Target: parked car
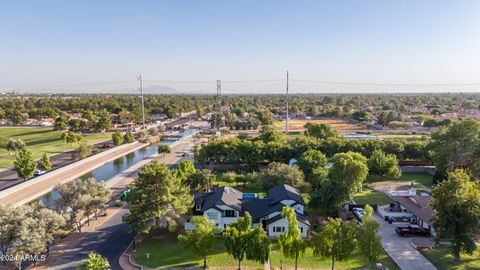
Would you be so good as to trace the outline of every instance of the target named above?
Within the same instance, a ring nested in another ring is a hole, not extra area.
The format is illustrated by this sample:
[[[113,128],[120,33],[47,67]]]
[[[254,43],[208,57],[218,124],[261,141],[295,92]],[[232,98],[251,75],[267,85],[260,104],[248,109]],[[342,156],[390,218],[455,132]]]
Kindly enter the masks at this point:
[[[43,170],[39,169],[34,172],[34,176],[38,176],[42,175],[46,173],[46,170]]]
[[[107,149],[111,147],[107,144],[104,144],[99,148],[103,149]]]
[[[362,208],[353,208],[352,211],[355,216],[359,219],[362,220],[363,217],[367,215],[366,211]]]
[[[400,227],[396,227],[395,231],[400,235],[404,237],[411,236],[418,236],[429,237],[430,235],[430,231],[417,225],[408,225],[410,226]]]

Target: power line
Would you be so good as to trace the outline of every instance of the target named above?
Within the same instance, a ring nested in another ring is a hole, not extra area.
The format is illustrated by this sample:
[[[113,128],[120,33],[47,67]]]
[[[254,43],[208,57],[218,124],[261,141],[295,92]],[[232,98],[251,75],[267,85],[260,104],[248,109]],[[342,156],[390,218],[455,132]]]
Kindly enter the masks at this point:
[[[136,82],[132,80],[128,80],[130,81],[117,81],[103,82],[83,83],[63,84],[40,85],[0,85],[0,87],[68,87],[87,86],[105,85],[114,84],[115,84],[135,83]]]
[[[416,87],[414,86],[420,87],[427,86],[431,87],[454,86],[480,86],[480,83],[417,83],[419,84],[411,83],[374,83],[352,82],[330,81],[313,80],[309,80],[291,79],[291,81],[298,82],[310,83],[327,84],[343,85],[362,86],[411,86]]]

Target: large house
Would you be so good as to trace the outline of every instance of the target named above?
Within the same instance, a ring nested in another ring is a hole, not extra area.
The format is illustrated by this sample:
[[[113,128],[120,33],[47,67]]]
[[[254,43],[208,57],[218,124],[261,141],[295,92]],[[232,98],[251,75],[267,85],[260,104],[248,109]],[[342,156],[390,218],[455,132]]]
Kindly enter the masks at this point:
[[[203,193],[195,194],[195,204],[193,210],[193,215],[202,215],[206,216],[219,228],[224,229],[231,223],[235,221],[240,216],[244,216],[247,211],[252,217],[252,224],[255,227],[261,224],[266,231],[268,236],[275,238],[284,232],[288,230],[288,222],[281,214],[283,207],[287,206],[292,207],[295,211],[302,237],[307,237],[310,226],[307,214],[304,211],[305,203],[298,190],[290,186],[281,184],[274,187],[267,191],[267,197],[261,196],[257,197],[253,194],[245,194],[231,187],[219,187],[214,189],[207,193]],[[186,230],[193,230],[194,226],[188,222],[184,225]]]
[[[418,196],[417,191],[414,187],[410,189],[405,191],[398,191],[388,192],[387,195],[391,198],[393,202],[386,206],[380,207],[377,210],[380,215],[385,218],[394,218],[405,219],[412,224],[416,224],[424,228],[429,230],[431,235],[435,236],[436,232],[433,226],[433,210],[428,206],[432,196],[423,192]]]

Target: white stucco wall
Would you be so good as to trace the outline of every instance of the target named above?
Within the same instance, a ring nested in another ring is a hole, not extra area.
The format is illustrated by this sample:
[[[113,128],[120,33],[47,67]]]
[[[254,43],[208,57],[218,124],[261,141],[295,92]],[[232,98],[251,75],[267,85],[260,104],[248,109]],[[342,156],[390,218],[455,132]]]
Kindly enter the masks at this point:
[[[206,216],[215,224],[220,224],[221,222],[222,217],[221,216],[222,213],[219,211],[215,209],[212,208],[205,211],[204,212],[204,216]],[[209,213],[215,214],[216,212],[216,218],[211,218],[211,216],[209,216]]]
[[[277,231],[274,232],[273,229],[275,227],[283,227],[284,229],[284,231],[288,231],[288,222],[285,218],[281,218],[283,219],[278,220],[273,223],[269,224],[267,227],[268,235],[271,237],[279,237],[282,233],[282,231],[279,232]],[[308,226],[305,224],[301,222],[297,222],[299,223],[299,228],[301,231],[301,235],[303,238],[307,237],[308,230]]]

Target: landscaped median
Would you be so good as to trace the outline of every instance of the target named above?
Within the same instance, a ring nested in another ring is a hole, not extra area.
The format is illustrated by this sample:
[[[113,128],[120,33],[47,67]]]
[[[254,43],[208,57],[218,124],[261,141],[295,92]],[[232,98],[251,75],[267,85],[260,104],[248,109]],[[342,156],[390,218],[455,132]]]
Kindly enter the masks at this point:
[[[177,240],[177,234],[165,232],[155,236],[144,236],[144,239],[137,243],[137,250],[132,256],[136,263],[151,269],[165,269],[171,267],[177,267],[181,268],[192,267],[200,267],[204,264],[202,258],[185,249],[181,243]],[[224,247],[222,238],[218,238],[215,242],[214,251],[208,257],[208,267],[214,269],[236,269],[237,265],[237,261],[227,254]],[[299,258],[298,265],[300,269],[330,269],[331,265],[331,258],[323,258],[313,255],[312,248],[307,248],[306,253]],[[293,269],[295,260],[284,257],[281,253],[278,245],[275,240],[272,240],[270,256],[270,261],[271,269]],[[347,261],[337,261],[334,268],[339,269],[351,269],[366,268],[367,266],[363,259],[356,249]],[[387,254],[382,250],[379,261],[386,267],[391,270],[400,269]],[[264,269],[264,265],[250,261],[244,260],[242,269]]]

